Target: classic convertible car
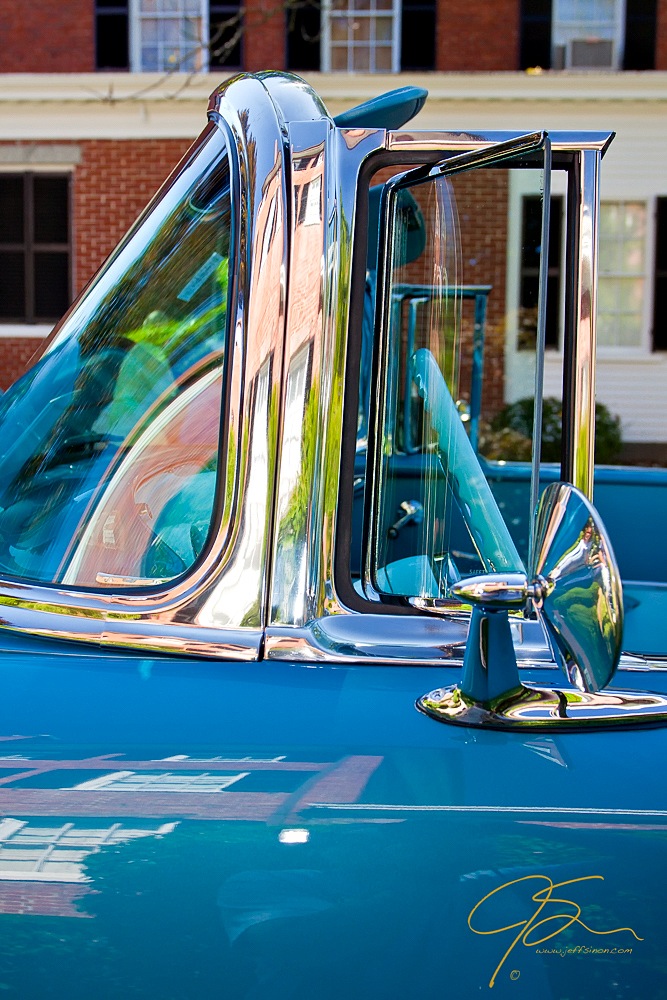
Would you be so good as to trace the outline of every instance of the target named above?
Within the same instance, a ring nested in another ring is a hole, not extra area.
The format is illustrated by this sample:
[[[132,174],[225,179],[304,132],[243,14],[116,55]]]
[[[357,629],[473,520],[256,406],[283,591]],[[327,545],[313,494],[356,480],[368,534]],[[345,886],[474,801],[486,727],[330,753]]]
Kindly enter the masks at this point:
[[[0,735],[0,987],[8,998],[272,1000],[497,996],[519,998],[666,997],[663,876],[667,857],[667,807],[659,763],[666,747],[667,672],[663,652],[623,642],[624,587],[609,534],[592,504],[598,173],[612,134],[420,132],[407,127],[427,96],[414,88],[395,92],[332,119],[311,87],[286,73],[237,76],[212,94],[206,128],[147,209],[56,329],[41,358],[0,402],[0,625],[2,696]],[[538,199],[539,244],[547,245],[551,186],[567,197],[567,280],[564,284],[563,453],[559,479],[542,467],[537,433],[530,476],[478,458],[477,430],[503,404],[507,342],[522,328],[521,379],[533,385],[539,427],[548,278],[545,255],[527,264],[517,191]],[[520,273],[533,284],[534,309],[517,295]]]

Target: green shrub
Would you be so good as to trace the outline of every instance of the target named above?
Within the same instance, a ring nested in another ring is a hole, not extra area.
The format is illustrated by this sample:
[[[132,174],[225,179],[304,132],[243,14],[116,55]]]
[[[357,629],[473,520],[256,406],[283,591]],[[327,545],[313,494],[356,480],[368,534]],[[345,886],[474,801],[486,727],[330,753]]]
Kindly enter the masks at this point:
[[[612,414],[604,404],[596,403],[596,423],[595,462],[607,465],[618,460],[622,447],[621,421],[619,417]],[[501,435],[509,429],[530,442],[532,438],[533,427],[534,401],[532,397],[527,397],[506,406],[492,420],[490,426],[490,446],[495,435]],[[542,432],[542,461],[560,462],[562,423],[562,402],[554,397],[546,397],[543,401]],[[513,459],[513,455],[498,455],[508,460]],[[488,457],[495,457],[484,450]]]

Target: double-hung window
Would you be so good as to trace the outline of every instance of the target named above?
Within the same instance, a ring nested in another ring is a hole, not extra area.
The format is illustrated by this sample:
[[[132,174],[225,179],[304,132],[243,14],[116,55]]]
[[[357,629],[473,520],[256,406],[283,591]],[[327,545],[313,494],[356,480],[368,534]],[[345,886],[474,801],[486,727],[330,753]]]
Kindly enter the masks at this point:
[[[163,72],[174,69],[187,72],[196,72],[207,68],[208,20],[206,16],[207,0],[172,0],[168,2],[161,0],[130,0],[130,11],[132,28],[131,37],[131,68],[135,70]]]
[[[646,239],[647,217],[646,203],[641,201],[625,202],[602,202],[600,212],[600,240],[598,306],[598,342],[601,347],[644,347],[646,287]]]
[[[136,72],[203,72],[221,66],[241,66],[242,14],[240,0],[121,0],[96,0],[96,65],[98,69],[130,69]]]
[[[58,319],[68,307],[71,297],[70,184],[69,174],[26,173],[0,173],[0,323],[23,323],[50,322]]]
[[[322,71],[347,72],[398,72],[400,68],[401,44],[401,0],[325,0],[323,8],[322,37]]]
[[[554,69],[595,70],[650,70],[655,68],[655,55],[657,16],[657,0],[522,0],[521,15],[520,67],[524,69],[537,66]]]
[[[618,69],[622,62],[623,39],[625,19],[625,0],[554,0],[552,14],[552,44],[553,50],[552,69]]]

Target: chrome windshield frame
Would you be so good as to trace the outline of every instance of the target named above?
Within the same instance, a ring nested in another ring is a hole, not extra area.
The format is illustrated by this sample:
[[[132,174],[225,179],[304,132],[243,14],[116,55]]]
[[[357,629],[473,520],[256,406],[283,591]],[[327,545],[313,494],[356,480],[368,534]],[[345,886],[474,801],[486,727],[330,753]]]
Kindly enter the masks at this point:
[[[238,233],[229,319],[227,397],[223,402],[228,452],[235,455],[230,523],[220,527],[201,560],[186,575],[151,589],[94,590],[18,580],[0,580],[0,619],[5,628],[32,635],[142,650],[241,659],[257,659],[261,648],[265,616],[267,552],[272,518],[276,421],[273,411],[281,382],[287,260],[285,179],[282,123],[265,86],[255,77],[237,77],[218,89],[212,97],[208,117],[225,133],[235,181]],[[157,196],[166,194],[179,171],[178,166]]]

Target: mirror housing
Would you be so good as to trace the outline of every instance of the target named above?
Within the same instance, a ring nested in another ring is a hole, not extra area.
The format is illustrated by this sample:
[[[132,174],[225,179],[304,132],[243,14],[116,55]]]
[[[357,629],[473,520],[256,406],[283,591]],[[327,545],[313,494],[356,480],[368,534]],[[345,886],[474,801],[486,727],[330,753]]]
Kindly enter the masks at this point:
[[[465,725],[519,729],[540,726],[569,728],[573,725],[615,727],[630,723],[659,724],[667,722],[667,699],[657,694],[642,694],[606,689],[614,675],[622,649],[623,601],[620,574],[607,533],[594,508],[581,492],[569,483],[556,483],[546,488],[537,508],[534,554],[529,574],[513,573],[469,577],[452,585],[452,595],[473,607],[460,687],[438,689],[417,700],[418,709],[440,720]],[[521,683],[508,620],[509,611],[536,612],[543,624],[555,655],[573,689],[548,690]],[[437,611],[431,601],[423,610]]]

